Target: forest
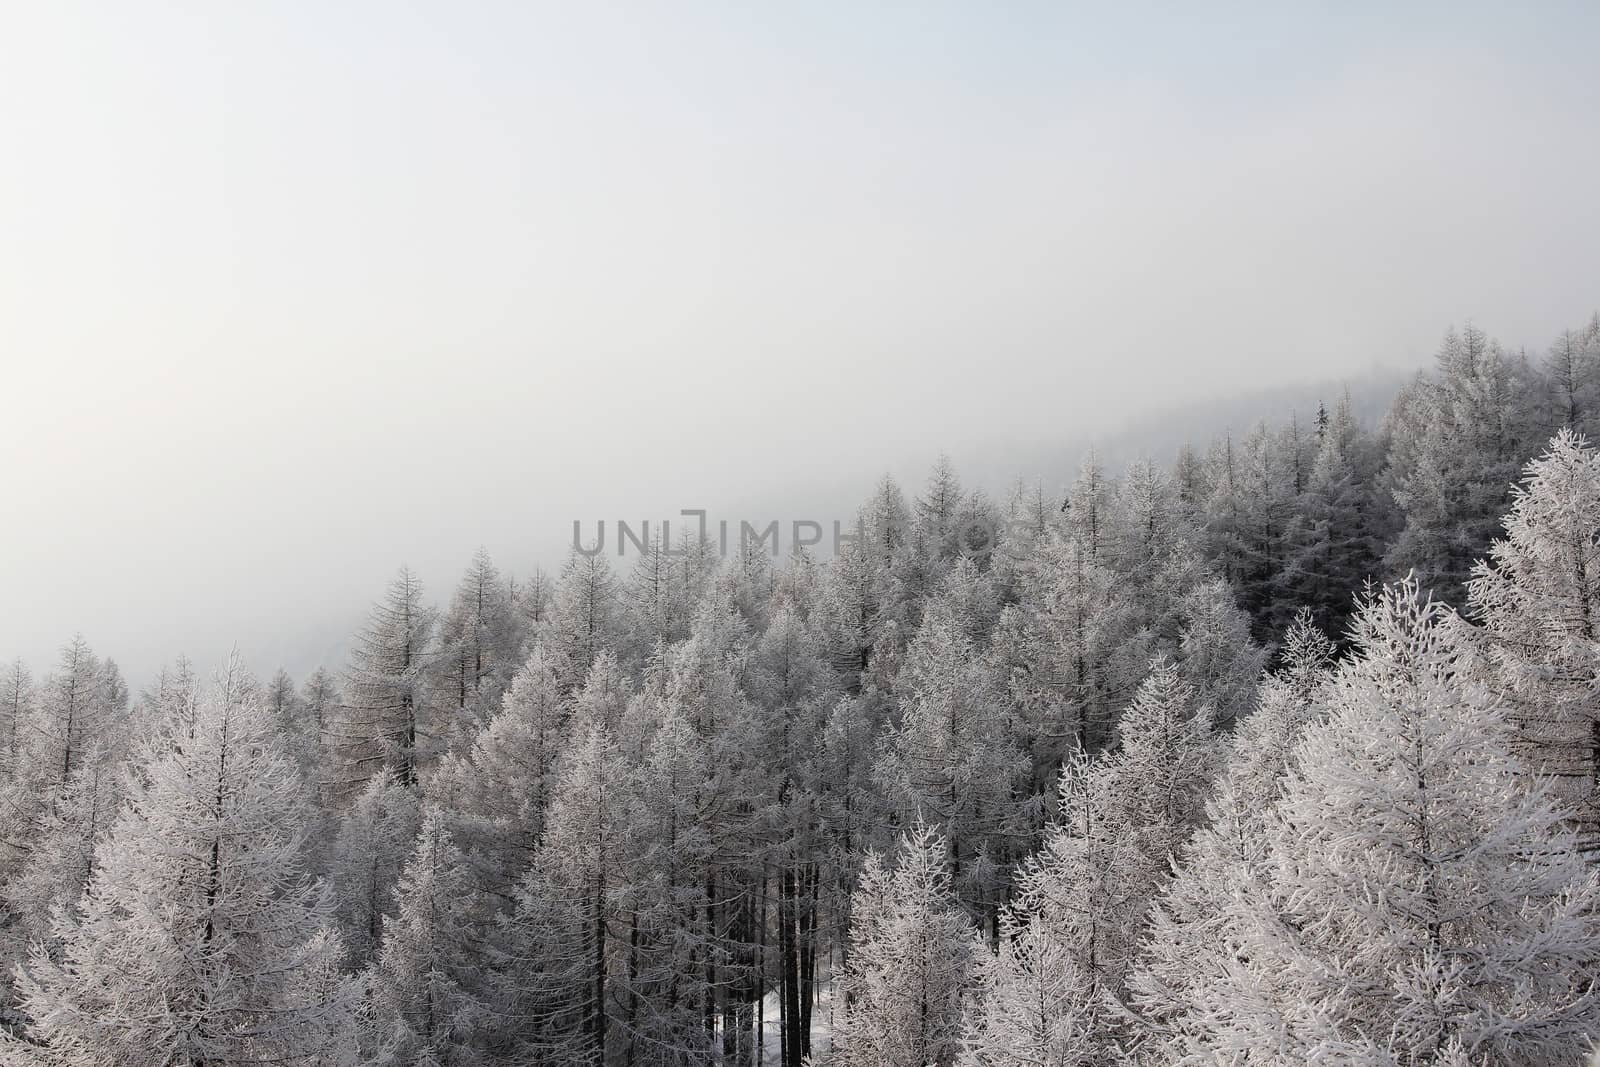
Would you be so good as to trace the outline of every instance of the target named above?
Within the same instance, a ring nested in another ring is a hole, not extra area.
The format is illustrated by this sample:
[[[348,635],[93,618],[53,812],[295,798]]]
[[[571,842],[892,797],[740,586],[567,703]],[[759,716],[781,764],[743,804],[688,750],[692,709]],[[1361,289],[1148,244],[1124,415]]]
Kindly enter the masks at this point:
[[[71,636],[54,662],[0,669],[0,1062],[9,1067],[174,1067],[186,1065],[1021,1067],[1088,1065],[1578,1065],[1600,1034],[1600,450],[1600,314],[1536,352],[1507,350],[1473,325],[1446,333],[1435,359],[1370,426],[1337,394],[1314,412],[1268,412],[1250,429],[1111,471],[1091,455],[1077,472],[994,495],[968,488],[944,458],[916,488],[880,481],[838,555],[721,553],[686,530],[624,560],[575,550],[557,573],[508,578],[483,551],[439,601],[404,567],[375,601],[347,659],[298,678],[178,657],[134,694],[112,657]],[[963,530],[1002,531],[975,548]]]

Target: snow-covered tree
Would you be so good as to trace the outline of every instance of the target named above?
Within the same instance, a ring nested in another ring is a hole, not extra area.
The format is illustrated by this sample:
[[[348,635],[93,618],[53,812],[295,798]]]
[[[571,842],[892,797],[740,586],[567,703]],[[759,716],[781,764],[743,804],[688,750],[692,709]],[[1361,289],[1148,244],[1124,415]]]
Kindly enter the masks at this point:
[[[83,751],[83,759],[64,785],[51,790],[26,854],[17,867],[15,879],[4,887],[3,898],[16,926],[14,939],[23,944],[51,940],[51,919],[58,909],[75,907],[90,880],[102,840],[117,815],[123,795],[120,769],[93,743]]]
[[[1509,707],[1520,734],[1519,754],[1532,771],[1558,779],[1561,796],[1580,815],[1585,848],[1600,848],[1600,694],[1595,681],[1600,675],[1600,454],[1570,430],[1563,429],[1526,471],[1524,480],[1514,491],[1504,539],[1494,542],[1488,560],[1477,565],[1469,592],[1470,612],[1483,623],[1483,644],[1499,695]]]
[[[1092,448],[1083,460],[1076,478],[1068,492],[1065,504],[1065,530],[1081,547],[1091,561],[1104,564],[1115,542],[1117,531],[1115,516],[1116,484],[1108,475]]]
[[[1179,653],[1182,676],[1197,689],[1197,700],[1212,707],[1217,723],[1229,727],[1253,705],[1256,683],[1269,655],[1252,639],[1249,616],[1235,604],[1232,588],[1220,577],[1199,584],[1183,598]]]
[[[1342,635],[1354,592],[1380,573],[1383,549],[1387,540],[1391,508],[1378,492],[1377,479],[1383,456],[1354,416],[1348,393],[1342,397],[1322,429],[1304,493],[1300,497],[1298,521],[1290,537],[1289,557],[1279,580],[1278,597],[1284,604],[1310,607],[1330,632]]]
[[[37,947],[20,974],[21,1003],[32,1021],[29,1033],[67,1063],[128,1067],[249,1062],[322,1063],[329,1034],[343,1028],[353,1005],[344,985],[326,978],[343,951],[328,933],[328,895],[308,878],[302,860],[307,808],[296,771],[272,735],[250,688],[232,687],[208,695],[198,706],[193,734],[155,750],[99,852],[95,871],[77,909],[58,912],[53,931],[59,950]],[[321,988],[326,994],[310,999],[309,988]]]
[[[1182,843],[1201,821],[1201,811],[1214,762],[1207,708],[1196,706],[1194,692],[1171,663],[1159,658],[1119,724],[1120,748],[1093,763],[1079,755],[1062,779],[1060,819],[1049,831],[1043,850],[1023,870],[1009,918],[1013,931],[1051,949],[1032,948],[1033,986],[1044,983],[1073,996],[1081,1018],[1073,1026],[1096,1045],[1088,1063],[1111,1062],[1111,1039],[1118,1026],[1110,1006],[1123,994],[1149,905],[1160,890]],[[1027,1005],[1012,1005],[1005,1012],[1027,1014]]]
[[[385,918],[381,951],[372,975],[374,1001],[380,1021],[398,1036],[397,1057],[400,1063],[446,1067],[479,1062],[477,1042],[488,1012],[474,985],[485,962],[474,954],[477,915],[473,912],[470,877],[440,813],[434,808],[424,813],[417,837],[394,894],[400,905],[396,914]]]
[[[998,655],[1010,670],[1009,684],[1033,761],[1033,793],[1052,796],[1056,772],[1075,750],[1099,750],[1109,741],[1117,717],[1144,676],[1150,657],[1150,639],[1128,584],[1109,568],[1095,562],[1074,537],[1051,541],[1020,602],[1004,610],[993,641]]]
[[[1552,346],[1543,363],[1549,393],[1550,419],[1553,428],[1565,428],[1577,433],[1592,433],[1600,415],[1600,314],[1596,314],[1583,329],[1564,331]]]
[[[363,965],[375,958],[381,943],[386,917],[397,913],[396,893],[405,860],[418,835],[421,815],[415,794],[399,784],[392,772],[386,770],[373,778],[340,816],[329,878],[336,892],[338,918],[351,959]]]
[[[930,603],[923,626],[908,652],[900,677],[903,690],[900,718],[884,738],[876,775],[902,826],[925,823],[943,833],[957,891],[977,909],[993,914],[1001,896],[1003,868],[1028,824],[1016,793],[1026,773],[1026,758],[1015,742],[1007,692],[992,664],[979,654],[947,603],[941,600]]]
[[[382,599],[372,607],[366,626],[358,633],[342,691],[343,700],[332,740],[336,762],[335,791],[346,797],[355,795],[385,767],[392,769],[402,784],[410,787],[418,782],[419,767],[441,741],[426,702],[425,673],[431,660],[434,614],[422,603],[423,587],[409,568],[402,567]]]
[[[656,527],[635,563],[624,591],[633,650],[642,659],[660,642],[673,643],[687,636],[693,605],[687,601],[688,591],[680,577],[678,561],[674,558],[673,547],[666,539],[667,531]]]
[[[875,854],[868,857],[851,907],[853,921],[849,957],[841,982],[845,999],[837,1014],[831,1052],[826,1062],[833,1067],[950,1067],[961,1050],[963,1018],[978,946],[977,935],[953,898],[942,837],[930,829],[919,827],[902,839],[891,867]]]
[[[443,808],[457,846],[466,852],[485,892],[506,900],[528,866],[545,828],[545,814],[555,787],[557,758],[568,742],[569,700],[562,694],[558,660],[538,643],[514,677],[497,714],[478,733],[467,750],[445,757],[429,785],[429,796]]]
[[[1101,1050],[1096,1028],[1100,1018],[1094,985],[1081,971],[1068,948],[1054,940],[1043,923],[1029,922],[1019,927],[1014,919],[1007,919],[997,951],[980,955],[978,966],[978,992],[969,1013],[962,1053],[956,1062],[962,1067],[1077,1067],[1093,1063]]]
[[[1328,693],[1328,720],[1308,727],[1280,800],[1266,820],[1266,855],[1249,888],[1222,901],[1227,963],[1176,1026],[1189,1050],[1228,1062],[1275,1064],[1321,1062],[1430,1063],[1450,1054],[1498,1064],[1578,1064],[1600,1023],[1600,991],[1592,976],[1600,958],[1600,890],[1546,793],[1529,786],[1511,751],[1512,734],[1488,690],[1467,674],[1448,611],[1423,599],[1414,580],[1377,593],[1356,618],[1357,659],[1342,669]]]
[[[56,670],[44,680],[38,703],[38,712],[31,732],[35,748],[29,758],[44,782],[63,786],[83,762],[85,749],[94,744],[102,754],[110,750],[110,732],[115,728],[103,681],[101,662],[81,635],[76,635],[61,650]]]
[[[1473,326],[1448,333],[1438,354],[1436,375],[1420,378],[1397,399],[1390,415],[1389,485],[1404,514],[1404,526],[1386,556],[1390,573],[1415,572],[1420,584],[1453,605],[1462,603],[1473,563],[1487,551],[1505,510],[1518,469],[1536,447],[1527,367]]]
[[[611,1011],[608,984],[614,975],[609,948],[623,927],[619,899],[625,883],[624,858],[632,854],[628,831],[626,779],[615,743],[597,726],[565,756],[555,790],[544,838],[534,863],[517,890],[515,916],[521,965],[517,978],[521,998],[514,1012],[526,1023],[520,1039],[531,1055],[544,1063],[604,1064]]]
[[[17,764],[21,748],[34,717],[35,689],[31,673],[25,663],[19,658],[10,663],[0,675],[0,780],[18,773]]]
[[[564,691],[571,691],[581,684],[600,655],[607,650],[616,652],[623,639],[625,618],[622,611],[621,591],[604,551],[589,555],[574,550],[567,560],[547,618],[541,627],[542,640],[561,663],[560,677]]]
[[[431,667],[432,704],[448,710],[454,740],[466,738],[494,712],[519,660],[522,627],[512,602],[512,591],[486,551],[479,548],[457,588],[438,626],[438,650]]]
[[[1149,914],[1149,932],[1128,985],[1138,1019],[1133,1042],[1139,1053],[1138,1062],[1164,1065],[1180,1058],[1185,1049],[1172,1021],[1183,1016],[1202,989],[1225,973],[1228,965],[1222,905],[1237,893],[1248,892],[1266,853],[1266,815],[1278,797],[1280,784],[1303,729],[1321,713],[1321,691],[1331,675],[1334,646],[1312,623],[1309,609],[1303,609],[1285,638],[1282,667],[1262,685],[1257,706],[1232,735],[1230,758],[1211,798],[1206,803],[1206,820],[1184,849],[1173,876]]]

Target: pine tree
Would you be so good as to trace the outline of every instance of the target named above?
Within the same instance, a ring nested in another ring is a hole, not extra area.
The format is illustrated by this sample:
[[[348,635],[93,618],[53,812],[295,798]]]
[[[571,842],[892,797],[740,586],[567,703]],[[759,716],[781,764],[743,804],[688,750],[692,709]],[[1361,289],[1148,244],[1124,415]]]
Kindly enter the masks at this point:
[[[307,808],[295,770],[269,732],[250,687],[231,686],[200,701],[192,735],[154,752],[102,847],[93,876],[77,910],[58,913],[53,932],[60,945],[58,956],[38,946],[20,974],[22,1004],[33,1021],[31,1034],[68,1062],[156,1067],[173,1063],[313,1062],[323,1053],[331,1019],[353,1010],[343,984],[320,982],[327,995],[310,1000],[304,981],[327,970],[342,951],[323,931],[330,915],[326,894],[308,879],[302,860]]]

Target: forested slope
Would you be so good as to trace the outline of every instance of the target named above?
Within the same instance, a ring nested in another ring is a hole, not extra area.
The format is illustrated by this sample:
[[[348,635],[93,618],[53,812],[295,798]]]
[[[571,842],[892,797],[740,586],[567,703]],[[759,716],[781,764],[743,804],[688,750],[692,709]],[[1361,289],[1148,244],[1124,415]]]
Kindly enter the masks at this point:
[[[885,478],[861,508],[859,533],[828,561],[659,538],[628,560],[575,551],[557,576],[509,582],[482,552],[440,605],[402,568],[353,640],[351,658],[298,681],[176,661],[135,698],[112,661],[75,636],[47,672],[16,661],[0,675],[0,926],[4,1064],[772,1064],[899,1065],[1579,1063],[1600,1026],[1600,898],[1590,857],[1600,842],[1600,457],[1587,442],[1600,424],[1600,316],[1533,357],[1506,352],[1473,327],[1446,335],[1435,368],[1406,387],[1381,423],[1364,423],[1339,395],[1304,422],[1264,411],[1258,428],[1111,471],[1090,458],[1062,496],[1023,482],[1001,500],[966,490],[947,461],[911,492]]]

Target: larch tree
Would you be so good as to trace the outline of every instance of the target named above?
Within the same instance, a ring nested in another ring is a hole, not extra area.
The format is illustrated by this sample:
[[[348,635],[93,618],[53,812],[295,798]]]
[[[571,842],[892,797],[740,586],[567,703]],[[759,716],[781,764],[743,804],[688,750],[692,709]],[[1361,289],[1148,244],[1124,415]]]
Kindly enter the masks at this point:
[[[1117,538],[1115,505],[1119,491],[1115,481],[1108,475],[1095,452],[1091,448],[1082,462],[1075,480],[1068,492],[1064,506],[1066,530],[1083,549],[1093,562],[1105,564]]]
[[[874,853],[867,859],[852,906],[851,950],[841,982],[845,998],[836,1018],[831,1050],[826,1061],[832,1067],[951,1067],[961,1050],[963,1021],[979,943],[977,935],[953,896],[942,837],[929,828],[918,827],[903,837],[891,867]]]
[[[1004,609],[994,639],[996,654],[1009,670],[1009,688],[1019,711],[1025,745],[1034,765],[1031,790],[1038,797],[1053,796],[1056,775],[1075,750],[1097,751],[1108,743],[1117,717],[1144,676],[1151,653],[1151,639],[1128,583],[1110,568],[1095,562],[1076,538],[1068,537],[1050,542],[1019,603]]]
[[[44,680],[32,733],[37,748],[30,758],[43,780],[56,786],[64,786],[83,761],[85,750],[93,744],[103,753],[109,748],[107,731],[114,727],[103,681],[101,662],[81,635],[76,635],[61,650],[56,670]]]
[[[1453,605],[1462,605],[1474,562],[1487,552],[1508,503],[1511,483],[1536,444],[1527,366],[1509,356],[1480,330],[1469,325],[1463,332],[1449,331],[1437,355],[1437,374],[1420,378],[1397,399],[1390,416],[1389,486],[1404,515],[1404,525],[1384,560],[1390,574],[1414,572],[1421,585]]]
[[[444,757],[429,785],[429,797],[441,806],[457,846],[465,853],[484,893],[508,903],[515,885],[530,864],[545,827],[545,817],[556,784],[556,760],[571,739],[567,729],[572,706],[562,690],[559,662],[542,643],[536,644],[512,680],[498,711],[472,740],[469,747]]]
[[[1342,668],[1328,691],[1329,718],[1307,728],[1279,801],[1267,817],[1265,856],[1250,891],[1224,900],[1227,967],[1199,996],[1181,1024],[1191,1052],[1239,1063],[1357,1062],[1419,1064],[1469,1059],[1510,1065],[1579,1064],[1600,1024],[1600,990],[1593,976],[1600,959],[1600,889],[1545,791],[1530,787],[1511,750],[1513,736],[1490,691],[1472,676],[1448,610],[1423,598],[1414,579],[1373,595],[1355,623],[1356,659]]]
[[[317,1063],[328,1035],[355,1011],[349,989],[342,983],[320,983],[327,995],[307,999],[303,983],[343,953],[327,932],[330,907],[326,892],[308,877],[302,860],[307,821],[306,802],[294,767],[269,732],[252,688],[231,686],[200,701],[192,734],[154,750],[103,846],[82,902],[72,911],[58,911],[53,931],[59,950],[37,947],[20,974],[21,1002],[32,1022],[28,1035],[68,1063],[141,1067],[249,1062]]]
[[[372,972],[373,999],[380,1022],[398,1036],[396,1055],[401,1064],[451,1067],[480,1061],[481,1033],[490,1015],[476,984],[483,979],[482,962],[474,951],[477,923],[472,907],[469,875],[440,813],[432,808],[424,813],[418,834],[395,891],[398,911],[385,919],[381,951]]]
[[[1182,599],[1182,618],[1178,652],[1182,676],[1197,690],[1197,700],[1210,706],[1220,727],[1230,728],[1239,718],[1248,713],[1254,702],[1256,684],[1269,656],[1252,638],[1249,616],[1235,604],[1233,590],[1224,579],[1216,578],[1198,584]]]
[[[32,676],[26,664],[19,658],[12,661],[0,675],[0,778],[9,777],[18,773],[19,752],[34,718],[36,693]]]
[[[563,690],[570,691],[581,685],[599,656],[607,650],[618,651],[625,635],[621,591],[603,546],[592,555],[573,550],[566,563],[547,618],[542,627],[543,640],[562,663],[560,675]]]
[[[363,966],[375,959],[382,944],[385,923],[398,909],[397,891],[405,860],[420,831],[421,814],[416,794],[400,785],[392,772],[385,770],[373,778],[340,816],[332,854],[330,881],[336,892],[337,916],[351,960]]]
[[[1380,574],[1391,509],[1377,490],[1377,480],[1383,457],[1353,416],[1350,398],[1345,393],[1324,426],[1311,467],[1278,596],[1283,602],[1311,608],[1329,632],[1341,635],[1348,620],[1352,593]]]
[[[651,533],[630,574],[624,594],[629,609],[628,618],[631,627],[630,644],[637,655],[644,658],[659,643],[672,643],[687,636],[693,606],[686,601],[684,582],[679,579],[677,562],[665,530],[658,528]]]
[[[1141,860],[1136,871],[1124,871],[1125,876],[1137,873],[1148,896],[1162,883],[1179,849],[1202,820],[1204,797],[1216,770],[1217,753],[1212,738],[1213,709],[1173,663],[1159,656],[1118,724],[1119,746],[1097,769],[1097,788],[1104,793],[1106,802],[1124,808],[1116,820],[1130,829]]]
[[[958,476],[948,456],[941,453],[937,459],[923,490],[913,501],[914,523],[924,542],[937,558],[952,559],[960,553],[958,538],[961,532],[959,526],[966,498]]]
[[[522,627],[512,602],[512,590],[486,551],[480,548],[460,581],[438,626],[438,650],[431,668],[432,704],[449,712],[451,737],[457,741],[467,738],[499,708],[500,698],[519,662]]]
[[[630,885],[613,887],[626,915],[618,914],[619,941],[625,928],[626,954],[612,983],[618,991],[621,1042],[631,1057],[646,1062],[693,1063],[712,1055],[714,1036],[709,1013],[716,1005],[705,965],[713,950],[708,884],[715,858],[715,814],[721,800],[707,744],[676,702],[666,701],[659,709],[657,724],[633,778],[627,805],[630,835],[638,853],[626,871]]]
[[[899,718],[884,737],[875,774],[901,826],[926,824],[942,832],[957,893],[994,923],[1004,891],[1003,873],[1026,833],[1027,821],[1017,793],[1027,773],[1026,755],[1016,745],[1007,691],[992,662],[980,654],[945,601],[930,603],[924,624],[909,650],[900,677],[903,691]]]
[[[603,725],[613,736],[617,735],[625,710],[633,692],[633,684],[623,664],[614,653],[606,651],[599,656],[572,700],[572,711],[569,725],[572,736],[581,736],[592,726]]]
[[[324,668],[318,666],[303,682],[300,695],[305,731],[316,739],[314,771],[310,784],[314,787],[315,796],[321,804],[326,805],[331,801],[330,793],[337,776],[336,730],[339,723],[343,698],[336,675]]]
[[[1078,756],[1063,778],[1059,821],[1049,829],[1043,850],[1024,866],[1007,920],[1014,935],[1030,942],[1030,964],[1038,973],[1013,991],[1025,995],[1047,986],[1072,999],[1076,1030],[1087,1029],[1095,1049],[1085,1063],[1115,1062],[1113,1038],[1120,1036],[1120,1004],[1134,962],[1144,917],[1163,885],[1182,844],[1202,821],[1204,797],[1215,767],[1215,751],[1210,734],[1210,709],[1196,704],[1195,693],[1170,662],[1159,658],[1119,723],[1120,747],[1093,762]],[[1029,1005],[994,1005],[992,1012],[1027,1017]]]
[[[1579,814],[1585,849],[1600,849],[1600,696],[1594,684],[1600,668],[1600,454],[1572,431],[1564,429],[1553,438],[1545,452],[1527,467],[1523,481],[1514,490],[1504,538],[1493,543],[1487,560],[1477,564],[1469,590],[1469,612],[1482,623],[1482,643],[1498,691],[1519,729],[1519,755],[1532,772],[1557,778],[1561,797]]]
[[[380,601],[372,607],[366,626],[358,633],[341,693],[343,698],[332,740],[336,765],[335,792],[344,797],[354,796],[385,767],[392,769],[402,785],[412,787],[419,781],[419,769],[439,740],[426,700],[425,676],[431,662],[434,613],[423,604],[423,587],[409,568],[403,566]]]
[[[521,999],[514,1013],[526,1023],[519,1040],[537,1062],[603,1065],[610,1042],[611,1000],[607,988],[613,977],[611,946],[623,924],[619,904],[630,853],[626,777],[615,742],[598,726],[572,748],[564,758],[539,853],[517,891],[515,918],[519,947],[515,973]]]
[[[1044,924],[1030,921],[1020,925],[1008,915],[997,951],[979,956],[974,1002],[970,1008],[958,1067],[1084,1067],[1095,1062],[1102,1050],[1097,1030],[1102,1013],[1096,1001],[1097,990],[1080,969],[1068,948],[1053,939]]]
[[[283,741],[286,751],[300,769],[308,785],[314,786],[319,782],[322,772],[321,748],[319,731],[292,679],[286,671],[280,668],[264,687],[262,698],[264,709],[274,722],[274,731]]]
[[[1564,428],[1582,434],[1594,431],[1600,407],[1600,314],[1596,314],[1584,328],[1564,331],[1546,355],[1543,366],[1548,385],[1551,428]]]
[[[1225,920],[1223,905],[1236,894],[1250,892],[1266,855],[1266,815],[1277,799],[1295,747],[1305,727],[1322,713],[1321,694],[1333,671],[1333,643],[1313,624],[1309,609],[1302,609],[1285,638],[1281,667],[1262,685],[1256,709],[1241,722],[1229,741],[1230,752],[1220,780],[1205,806],[1205,821],[1183,849],[1173,874],[1149,913],[1148,930],[1134,971],[1129,980],[1129,999],[1137,1019],[1129,1043],[1139,1064],[1163,1065],[1180,1060],[1185,1052],[1183,1028],[1179,1025],[1202,990],[1226,973],[1230,959],[1222,933]]]
[[[59,909],[74,907],[89,883],[102,842],[119,811],[124,792],[121,768],[95,745],[91,744],[65,784],[52,791],[24,859],[17,865],[15,879],[5,884],[0,894],[16,927],[10,932],[19,943],[52,942],[52,918]]]

